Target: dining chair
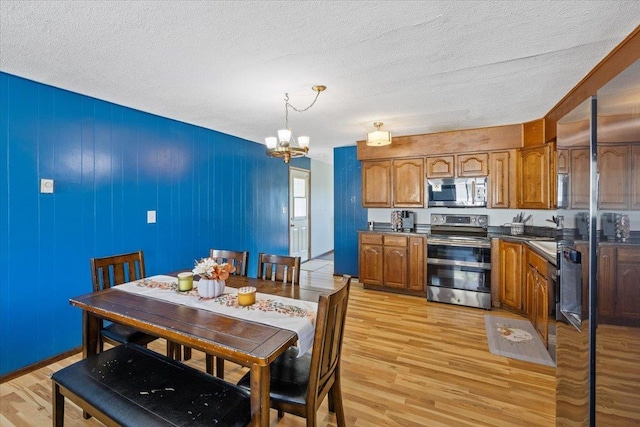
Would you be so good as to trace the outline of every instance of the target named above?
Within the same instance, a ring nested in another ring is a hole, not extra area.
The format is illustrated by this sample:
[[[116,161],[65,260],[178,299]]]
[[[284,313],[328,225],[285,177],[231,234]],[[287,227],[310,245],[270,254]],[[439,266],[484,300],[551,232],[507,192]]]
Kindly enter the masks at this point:
[[[247,274],[248,259],[249,253],[248,251],[235,251],[227,250],[211,249],[209,257],[213,259],[219,264],[226,262],[232,264],[236,269],[234,273],[235,275],[246,276]]]
[[[96,292],[131,281],[138,280],[145,277],[144,255],[142,251],[128,253],[92,259],[90,259],[91,273],[92,277],[93,291]],[[117,345],[125,343],[133,343],[144,346],[158,338],[142,332],[130,327],[116,323],[112,323],[105,327],[102,319],[100,321],[99,353],[103,351],[105,342],[113,345]],[[171,344],[167,343],[167,355]]]
[[[322,295],[319,299],[312,352],[298,357],[297,348],[291,346],[270,365],[270,395],[271,407],[278,411],[278,416],[282,417],[285,412],[306,418],[306,426],[317,426],[317,410],[326,396],[329,396],[329,411],[335,413],[338,427],[345,427],[345,418],[341,392],[340,369],[341,353],[351,277],[344,275],[339,289],[328,295]],[[247,373],[237,384],[244,388],[250,390],[251,374]]]
[[[237,251],[225,250],[211,249],[209,257],[215,260],[218,264],[226,262],[233,264],[236,269],[233,274],[241,276],[247,276],[247,271],[249,252],[247,251]],[[215,374],[219,379],[224,379],[224,359],[206,353],[205,361],[206,363],[206,372],[214,376],[214,359],[215,361]],[[190,355],[190,349],[185,347],[185,359]]]
[[[258,260],[258,278],[286,283],[290,283],[294,285],[299,285],[300,279],[300,257],[296,257],[270,254],[264,253],[259,253]]]

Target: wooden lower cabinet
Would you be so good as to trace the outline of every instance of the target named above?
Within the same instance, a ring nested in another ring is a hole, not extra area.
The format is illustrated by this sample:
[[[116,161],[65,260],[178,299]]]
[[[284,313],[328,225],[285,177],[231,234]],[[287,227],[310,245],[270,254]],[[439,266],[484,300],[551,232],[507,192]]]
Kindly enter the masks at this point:
[[[408,267],[408,289],[423,294],[425,290],[426,278],[426,260],[425,247],[426,245],[425,238],[421,237],[409,237],[408,239],[409,243],[408,254],[410,261]]]
[[[384,285],[396,288],[405,288],[407,285],[407,272],[408,262],[406,244],[404,247],[398,246],[389,246],[385,245],[383,251],[383,281]]]
[[[501,306],[526,315],[546,345],[548,338],[549,294],[549,285],[547,277],[547,261],[526,245],[522,243],[504,240],[500,240],[499,245],[498,267],[499,275],[499,300]]]
[[[359,244],[359,281],[364,284],[365,288],[391,291],[426,296],[426,261],[425,256],[426,238],[422,236],[412,236],[396,234],[374,233],[360,233]]]
[[[527,295],[525,307],[525,312],[546,346],[548,342],[548,326],[549,304],[549,286],[547,278],[547,261],[533,250],[528,248],[525,249],[526,257],[526,291]]]
[[[612,324],[626,326],[640,326],[640,247],[632,246],[600,245],[598,256],[598,324]]]
[[[383,240],[381,235],[373,234],[360,234],[359,263],[359,281],[364,284],[371,285],[382,286],[383,282],[383,262],[384,258],[383,251]]]
[[[499,271],[499,299],[501,304],[510,308],[518,310],[522,310],[522,261],[523,247],[522,243],[500,240],[499,247],[498,265]]]

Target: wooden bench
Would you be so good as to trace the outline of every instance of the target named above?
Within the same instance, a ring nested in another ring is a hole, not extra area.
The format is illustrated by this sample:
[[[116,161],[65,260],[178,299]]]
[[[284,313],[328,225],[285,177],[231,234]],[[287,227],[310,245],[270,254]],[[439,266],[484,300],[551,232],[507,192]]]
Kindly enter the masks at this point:
[[[241,388],[142,347],[134,344],[123,344],[84,359],[60,370],[52,375],[53,397],[53,425],[62,427],[64,422],[64,401],[66,396],[89,414],[108,426],[244,426],[251,422],[250,394]]]

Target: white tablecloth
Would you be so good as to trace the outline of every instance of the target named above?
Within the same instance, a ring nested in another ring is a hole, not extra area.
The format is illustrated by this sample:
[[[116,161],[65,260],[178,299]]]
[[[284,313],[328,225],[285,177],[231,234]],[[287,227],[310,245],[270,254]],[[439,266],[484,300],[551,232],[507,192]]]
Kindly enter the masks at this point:
[[[230,316],[278,327],[296,332],[298,339],[299,355],[303,354],[310,350],[313,344],[313,340],[318,303],[294,299],[268,294],[256,293],[256,304],[248,306],[240,306],[237,302],[237,288],[225,287],[224,293],[217,298],[207,299],[202,298],[198,295],[197,288],[198,281],[194,281],[194,289],[187,292],[179,292],[177,286],[177,277],[158,275],[116,286],[114,289],[142,295],[192,307],[203,309]]]

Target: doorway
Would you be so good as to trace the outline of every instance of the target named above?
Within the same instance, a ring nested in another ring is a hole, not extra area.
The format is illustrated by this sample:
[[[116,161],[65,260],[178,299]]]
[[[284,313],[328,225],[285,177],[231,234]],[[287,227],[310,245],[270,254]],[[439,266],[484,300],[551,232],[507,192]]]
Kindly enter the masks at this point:
[[[299,256],[302,262],[309,260],[310,246],[309,212],[310,206],[310,171],[308,170],[290,167],[289,180],[289,209],[290,223],[289,246],[289,254],[292,256]]]

